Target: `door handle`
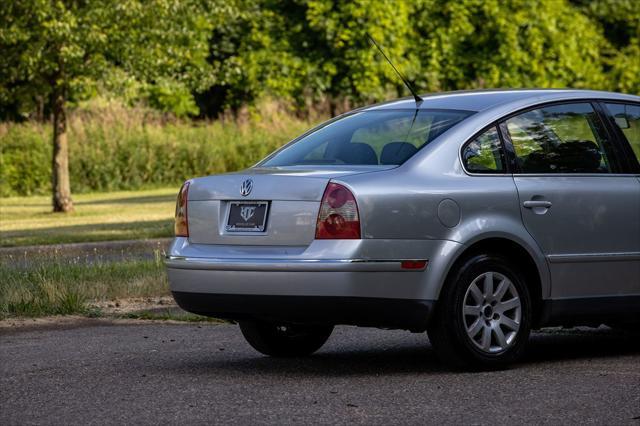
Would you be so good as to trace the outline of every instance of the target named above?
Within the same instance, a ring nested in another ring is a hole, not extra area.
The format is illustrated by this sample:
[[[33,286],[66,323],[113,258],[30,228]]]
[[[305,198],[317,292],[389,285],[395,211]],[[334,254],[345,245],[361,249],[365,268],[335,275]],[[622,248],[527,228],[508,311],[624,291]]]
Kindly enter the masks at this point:
[[[550,201],[538,200],[530,200],[524,202],[523,205],[526,208],[532,209],[533,208],[549,208],[553,205]]]

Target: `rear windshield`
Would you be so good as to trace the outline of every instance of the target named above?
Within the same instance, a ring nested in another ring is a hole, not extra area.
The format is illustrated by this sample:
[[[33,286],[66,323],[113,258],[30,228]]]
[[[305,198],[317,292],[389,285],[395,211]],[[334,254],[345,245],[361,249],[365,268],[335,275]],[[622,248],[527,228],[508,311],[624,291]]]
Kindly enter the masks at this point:
[[[306,165],[400,165],[412,156],[420,149],[473,113],[469,111],[423,109],[425,110],[384,110],[356,112],[327,123],[316,130],[283,148],[265,161],[259,166],[272,167]]]

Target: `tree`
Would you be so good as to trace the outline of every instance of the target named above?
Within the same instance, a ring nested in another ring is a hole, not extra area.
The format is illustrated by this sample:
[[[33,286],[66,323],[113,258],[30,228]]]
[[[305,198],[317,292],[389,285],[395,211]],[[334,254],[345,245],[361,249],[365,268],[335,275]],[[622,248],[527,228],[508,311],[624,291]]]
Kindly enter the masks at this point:
[[[67,108],[70,101],[92,96],[100,85],[118,83],[108,80],[123,73],[130,75],[144,84],[152,85],[159,83],[179,88],[198,89],[206,86],[208,38],[212,27],[205,17],[204,2],[185,0],[111,0],[5,0],[0,6],[0,98],[24,104],[33,103],[36,99],[45,100],[53,116],[52,199],[54,212],[68,212],[73,210],[68,165],[69,149],[67,135]]]
[[[636,0],[571,0],[584,14],[588,16],[601,27],[607,42],[602,52],[602,56],[608,75],[606,89],[638,94],[640,93],[640,3]]]
[[[217,76],[216,85],[207,95],[215,94],[215,105],[236,108],[265,96],[293,102],[300,110],[327,101],[333,106],[331,114],[352,106],[408,93],[391,69],[367,41],[367,32],[373,36],[417,89],[424,92],[480,88],[521,87],[567,87],[617,90],[637,93],[640,88],[640,1],[628,0],[356,0],[346,2],[334,0],[228,0],[231,13],[216,27],[210,40],[210,60]]]
[[[222,95],[227,107],[236,108],[264,96],[271,96],[291,102],[300,109],[317,108],[319,103],[330,103],[332,114],[353,104],[368,102],[403,93],[408,94],[387,63],[369,43],[367,33],[376,38],[407,75],[414,75],[418,66],[412,66],[404,55],[409,43],[411,2],[391,0],[356,0],[348,2],[329,0],[269,0],[229,1],[226,17],[219,25],[215,25],[211,41],[211,62],[216,74],[216,86],[207,95]]]
[[[606,42],[597,26],[579,10],[564,0],[421,0],[416,5],[415,21],[417,32],[415,48],[420,54],[425,77],[419,85],[431,91],[480,88],[519,87],[548,87],[604,88],[606,81],[601,55]]]

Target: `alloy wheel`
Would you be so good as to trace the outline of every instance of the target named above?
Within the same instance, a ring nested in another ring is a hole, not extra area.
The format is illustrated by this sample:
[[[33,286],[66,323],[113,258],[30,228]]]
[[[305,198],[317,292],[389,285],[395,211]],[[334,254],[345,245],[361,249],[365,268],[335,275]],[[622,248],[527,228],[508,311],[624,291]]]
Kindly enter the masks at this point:
[[[516,288],[512,281],[501,273],[490,271],[482,274],[475,278],[469,286],[464,297],[462,317],[467,336],[480,351],[490,354],[496,354],[506,351],[515,343],[521,323],[522,315],[522,307],[520,297]]]

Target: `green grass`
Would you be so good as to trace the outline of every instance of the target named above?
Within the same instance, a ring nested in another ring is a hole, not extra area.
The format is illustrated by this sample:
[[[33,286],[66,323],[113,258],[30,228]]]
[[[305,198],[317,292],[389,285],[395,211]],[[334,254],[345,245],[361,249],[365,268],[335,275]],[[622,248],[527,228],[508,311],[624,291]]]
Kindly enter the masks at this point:
[[[173,217],[177,187],[168,188],[139,191],[123,191],[103,193],[81,194],[74,196],[75,212],[69,214],[51,213],[50,197],[42,196],[0,198],[0,247],[28,245],[153,238],[170,237],[173,232]]]
[[[19,316],[29,316],[82,314],[93,316],[99,313],[90,305],[96,302],[141,297],[150,297],[165,296],[170,294],[166,275],[160,254],[158,252],[155,260],[134,260],[121,262],[83,261],[79,259],[37,259],[27,266],[14,264],[8,259],[3,259],[0,263],[0,318]]]
[[[0,259],[0,320],[11,318],[29,318],[58,315],[81,315],[94,318],[98,317],[118,319],[130,319],[219,323],[224,321],[186,312],[174,305],[164,303],[161,307],[155,299],[166,297],[170,294],[166,275],[160,253],[156,251],[155,260],[133,260],[121,262],[107,262],[74,258],[46,257],[35,259],[28,265],[16,263],[7,258]],[[134,303],[134,311],[122,313],[113,307],[118,307],[123,302]]]

